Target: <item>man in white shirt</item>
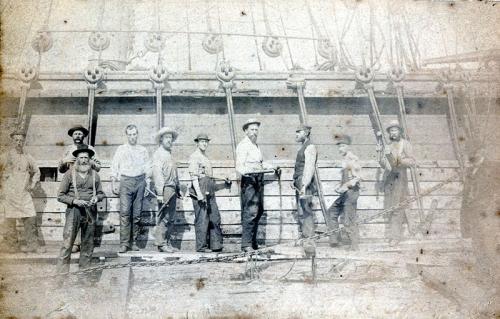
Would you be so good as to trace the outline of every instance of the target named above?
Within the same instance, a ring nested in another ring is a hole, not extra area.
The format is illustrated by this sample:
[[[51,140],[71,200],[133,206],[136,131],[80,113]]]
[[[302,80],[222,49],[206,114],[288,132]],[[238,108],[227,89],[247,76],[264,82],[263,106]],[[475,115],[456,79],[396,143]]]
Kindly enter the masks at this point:
[[[149,188],[150,164],[148,150],[143,146],[137,145],[138,133],[138,128],[133,124],[129,124],[125,130],[128,142],[118,147],[113,158],[111,170],[112,190],[114,194],[119,195],[120,201],[120,253],[124,253],[128,250],[139,250],[137,243],[137,239],[139,232],[139,225],[145,188]]]
[[[172,146],[178,135],[176,131],[167,127],[163,127],[157,134],[157,141],[159,145],[153,156],[152,175],[157,196],[158,202],[161,206],[158,212],[157,220],[157,224],[155,228],[155,244],[160,252],[174,252],[179,250],[171,245],[171,238],[173,233],[176,210],[177,195],[180,191],[177,168],[171,154]]]
[[[247,252],[258,249],[257,240],[257,234],[258,224],[263,212],[264,178],[264,171],[262,154],[257,142],[258,131],[261,123],[254,119],[250,119],[243,125],[243,129],[246,135],[236,148],[236,170],[241,177],[241,215],[242,233],[241,250]]]

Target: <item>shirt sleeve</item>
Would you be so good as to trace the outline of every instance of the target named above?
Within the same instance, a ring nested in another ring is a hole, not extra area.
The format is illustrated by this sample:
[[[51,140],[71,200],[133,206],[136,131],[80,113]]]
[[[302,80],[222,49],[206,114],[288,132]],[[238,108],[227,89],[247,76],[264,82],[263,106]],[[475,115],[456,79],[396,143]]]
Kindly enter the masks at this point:
[[[189,159],[188,165],[189,164],[188,169],[189,175],[190,173],[191,178],[193,178],[198,176],[198,162],[195,155],[193,154],[192,154]]]
[[[144,173],[145,173],[147,179],[150,179],[152,175],[152,163],[149,154],[148,150],[144,147],[143,150],[144,169]]]
[[[317,156],[317,151],[315,145],[310,145],[305,149],[304,153],[305,157],[304,171],[302,179],[302,185],[310,186],[309,185],[310,183],[314,174]]]
[[[69,171],[64,174],[58,191],[58,198],[57,196],[58,201],[64,203],[68,205],[72,205],[75,198],[76,197],[68,195],[70,189],[71,183],[71,171]]]
[[[405,167],[409,167],[414,166],[416,162],[414,157],[413,148],[411,144],[406,139],[404,142],[403,152],[401,160],[401,166]]]
[[[349,164],[352,176],[356,181],[356,182],[360,182],[362,180],[361,175],[361,166],[359,160],[360,159],[356,156],[352,155],[350,159]]]
[[[40,177],[41,175],[40,170],[36,162],[32,156],[28,156],[29,163],[32,176],[32,183],[35,183],[40,181]]]
[[[152,176],[156,191],[157,195],[161,195],[163,194],[163,190],[164,182],[162,170],[163,166],[163,162],[158,152],[155,152],[153,156],[152,163]]]
[[[122,146],[119,146],[116,151],[113,158],[111,168],[111,177],[116,179],[119,180],[120,176],[120,164],[121,160]]]
[[[238,144],[237,148],[236,149],[236,170],[240,175],[244,175],[248,173],[245,164],[247,156],[247,150],[244,144]]]
[[[102,201],[105,197],[105,195],[102,189],[102,184],[100,178],[100,176],[96,173],[95,172],[96,184],[96,194],[98,201]]]

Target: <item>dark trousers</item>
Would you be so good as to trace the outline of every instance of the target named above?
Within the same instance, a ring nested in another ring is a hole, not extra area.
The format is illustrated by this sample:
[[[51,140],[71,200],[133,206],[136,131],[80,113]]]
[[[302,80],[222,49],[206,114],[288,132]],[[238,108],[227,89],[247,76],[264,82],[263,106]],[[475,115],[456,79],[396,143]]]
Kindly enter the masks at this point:
[[[195,213],[196,251],[198,251],[208,247],[212,250],[218,250],[222,249],[222,233],[220,225],[222,223],[215,196],[209,195],[206,199],[206,203],[201,203],[197,200],[193,198],[193,205]]]
[[[81,234],[81,248],[80,252],[79,265],[81,269],[89,267],[91,262],[94,246],[94,241],[95,221],[97,217],[97,211],[95,206],[92,208],[72,207],[68,207],[66,211],[66,219],[63,234],[63,244],[61,248],[58,263],[58,270],[61,274],[69,271],[72,246],[79,230]],[[92,218],[87,215],[90,214]]]
[[[343,234],[337,232],[330,235],[330,244],[336,244],[340,242],[338,241],[346,242],[345,238],[348,240],[353,248],[357,248],[359,241],[359,228],[357,224],[357,219],[356,208],[359,195],[359,185],[349,189],[338,197],[328,211],[330,220],[329,230],[339,229],[339,218],[343,217],[344,230]]]
[[[163,208],[158,212],[157,221],[155,229],[155,246],[161,247],[171,243],[170,239],[174,231],[174,226],[176,211],[176,206],[177,196],[174,188],[169,187],[165,187],[163,191],[163,197],[165,201],[168,201],[165,207],[162,203]]]
[[[257,248],[257,233],[259,221],[263,213],[263,174],[247,177],[243,176],[241,182],[241,213],[242,235],[241,246],[242,248],[249,247]]]
[[[301,198],[296,192],[297,213],[298,213],[300,228],[303,237],[310,237],[314,235],[314,216],[312,206],[312,197]]]
[[[142,209],[143,198],[145,189],[145,176],[143,175],[135,177],[129,177],[121,175],[120,180],[120,244],[122,246],[131,247],[131,242],[136,241],[139,233],[139,225]]]
[[[38,247],[38,238],[36,224],[36,217],[26,217],[19,219],[23,222],[24,230],[24,238],[28,247]],[[5,218],[4,225],[5,230],[4,239],[5,243],[8,247],[17,248],[19,247],[19,242],[18,235],[16,227],[16,218]]]

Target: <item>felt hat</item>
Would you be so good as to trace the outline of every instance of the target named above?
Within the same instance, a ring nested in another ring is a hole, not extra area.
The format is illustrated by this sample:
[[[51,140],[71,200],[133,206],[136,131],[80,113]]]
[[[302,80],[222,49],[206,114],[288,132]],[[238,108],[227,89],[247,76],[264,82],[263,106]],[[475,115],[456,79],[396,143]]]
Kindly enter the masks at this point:
[[[78,144],[77,147],[77,149],[72,152],[73,157],[77,157],[79,153],[85,152],[89,154],[89,158],[92,158],[95,154],[95,153],[92,149],[91,150],[87,144]]]
[[[73,127],[68,130],[68,135],[71,136],[72,136],[75,131],[81,131],[84,135],[85,137],[88,136],[89,131],[86,128],[81,125],[78,125]]]
[[[243,131],[245,131],[249,125],[253,124],[257,124],[259,127],[261,124],[262,123],[257,120],[252,118],[253,119],[248,119],[242,127],[243,129]]]
[[[397,120],[391,120],[389,123],[389,124],[386,129],[387,132],[389,132],[390,128],[394,127],[398,127],[401,132],[403,129],[400,124]]]
[[[169,127],[164,127],[160,129],[156,135],[156,140],[158,144],[162,136],[168,133],[172,135],[174,141],[177,139],[178,135],[178,133],[173,129]]]
[[[203,140],[210,141],[210,139],[206,133],[201,133],[199,134],[195,137],[194,142],[199,142],[197,141]]]
[[[311,131],[312,127],[308,125],[302,124],[304,125],[299,125],[301,126],[297,127],[296,132],[303,131]]]

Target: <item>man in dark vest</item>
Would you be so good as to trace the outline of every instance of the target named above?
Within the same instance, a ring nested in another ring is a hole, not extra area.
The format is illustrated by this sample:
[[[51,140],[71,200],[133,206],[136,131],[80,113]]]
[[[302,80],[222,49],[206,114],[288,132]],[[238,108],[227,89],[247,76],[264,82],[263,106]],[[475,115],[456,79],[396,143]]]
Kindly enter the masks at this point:
[[[293,177],[296,194],[297,210],[300,222],[302,236],[307,238],[314,235],[314,216],[312,208],[312,195],[316,192],[314,174],[317,161],[317,151],[315,145],[312,144],[310,138],[311,126],[303,125],[296,130],[296,141],[302,144],[297,154],[295,165],[295,169]],[[313,240],[305,240],[303,245],[306,255],[315,255],[315,244]]]

